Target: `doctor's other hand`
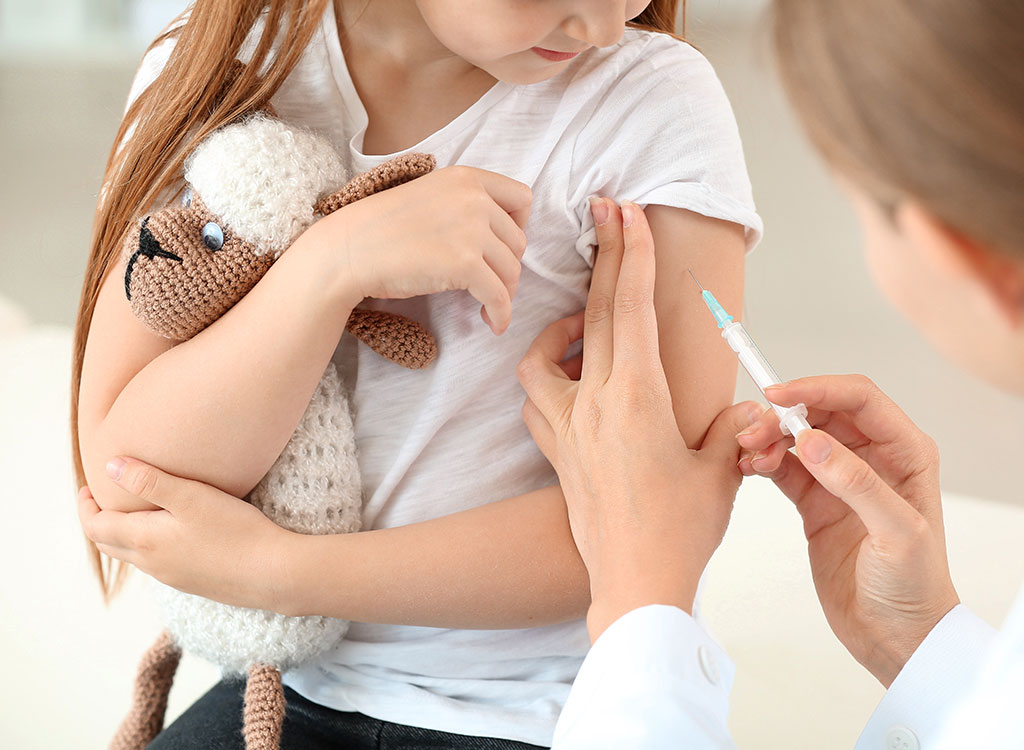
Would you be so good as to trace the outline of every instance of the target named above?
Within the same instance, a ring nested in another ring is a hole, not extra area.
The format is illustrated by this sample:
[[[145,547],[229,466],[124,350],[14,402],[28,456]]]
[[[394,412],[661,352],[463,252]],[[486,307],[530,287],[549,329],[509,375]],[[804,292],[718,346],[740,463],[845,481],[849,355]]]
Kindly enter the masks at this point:
[[[256,507],[211,485],[171,475],[151,465],[129,457],[120,466],[116,460],[107,465],[108,473],[118,486],[159,508],[127,512],[100,509],[87,486],[79,489],[78,512],[83,531],[102,553],[132,565],[141,571],[174,588],[228,604],[287,613],[286,546],[296,535],[275,524]]]
[[[592,209],[597,227],[599,246],[586,311],[552,324],[539,335],[518,366],[518,376],[528,396],[522,416],[540,449],[556,469],[566,501],[571,531],[590,576],[592,601],[587,620],[592,643],[621,615],[648,604],[669,604],[690,612],[702,572],[724,535],[741,477],[736,465],[740,454],[734,435],[759,417],[761,409],[750,402],[728,408],[711,424],[700,452],[689,450],[679,431],[659,351],[654,302],[655,261],[653,241],[643,210],[634,204],[624,203],[621,210],[608,199],[594,199]],[[583,357],[563,362],[570,344],[583,338]]]
[[[815,587],[830,627],[850,653],[887,688],[933,627],[959,602],[948,568],[940,499],[939,460],[936,444],[867,377],[856,375],[805,377],[767,390],[769,400],[784,407],[803,402],[809,409],[808,419],[816,429],[802,432],[796,441],[796,456],[787,451],[794,439],[782,437],[775,414],[770,411],[737,438],[745,453],[739,465],[744,474],[757,473],[771,478],[794,503],[803,520]]]

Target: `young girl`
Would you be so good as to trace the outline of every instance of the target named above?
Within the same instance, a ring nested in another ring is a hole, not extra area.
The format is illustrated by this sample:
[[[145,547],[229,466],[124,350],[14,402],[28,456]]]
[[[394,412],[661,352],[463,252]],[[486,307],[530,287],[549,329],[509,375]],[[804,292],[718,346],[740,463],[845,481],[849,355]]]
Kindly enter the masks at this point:
[[[108,480],[103,467],[112,456],[131,456],[205,485],[159,481],[146,497],[166,508],[186,493],[197,523],[161,548],[161,564],[146,564],[123,545],[101,548],[180,588],[234,604],[355,619],[345,643],[321,663],[286,675],[291,706],[283,743],[297,742],[298,725],[341,741],[363,731],[338,721],[367,722],[396,738],[443,732],[432,746],[502,747],[513,741],[545,746],[586,649],[587,577],[572,540],[556,476],[521,422],[516,364],[539,330],[584,305],[595,237],[587,198],[596,192],[630,197],[647,208],[658,246],[658,311],[676,421],[689,444],[698,444],[713,416],[732,398],[735,364],[704,321],[699,297],[676,292],[688,265],[697,264],[728,307],[740,307],[743,255],[760,233],[731,110],[709,65],[694,49],[670,35],[678,4],[582,0],[351,2],[200,2],[147,54],[137,77],[101,197],[77,333],[75,385],[81,469],[100,506],[111,511],[154,507]],[[202,334],[176,346],[147,332],[130,314],[115,257],[127,225],[179,187],[182,160],[198,138],[269,99],[282,119],[318,130],[332,140],[354,174],[408,150],[435,154],[438,172],[339,210],[302,235],[244,299]],[[365,496],[364,533],[320,538],[286,534],[239,501],[267,471],[291,435],[326,365],[334,358],[351,387]],[[440,343],[437,362],[425,372],[401,371],[341,335],[346,318],[365,297],[371,307],[399,312],[425,325]],[[221,684],[161,736],[154,747],[213,746],[211,735],[236,737],[238,688]],[[244,76],[225,87],[226,70],[236,56],[250,63]]]

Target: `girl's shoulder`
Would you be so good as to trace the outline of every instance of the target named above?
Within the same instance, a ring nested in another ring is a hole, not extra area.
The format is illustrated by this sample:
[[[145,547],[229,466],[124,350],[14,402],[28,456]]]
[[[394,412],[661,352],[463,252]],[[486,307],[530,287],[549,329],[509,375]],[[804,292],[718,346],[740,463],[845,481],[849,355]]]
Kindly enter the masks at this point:
[[[670,120],[680,126],[691,124],[699,127],[717,123],[728,124],[733,120],[731,106],[715,71],[703,54],[687,42],[664,33],[628,28],[618,44],[603,48],[593,48],[578,57],[573,68],[549,82],[561,88],[557,94],[586,115],[591,124],[602,123],[609,128],[627,122],[634,126],[646,118],[656,129]]]
[[[603,48],[592,48],[582,55],[576,70],[569,78],[569,86],[640,86],[639,90],[647,92],[660,88],[668,87],[682,91],[697,85],[718,84],[718,79],[711,65],[701,52],[684,40],[662,33],[628,27],[619,43]]]

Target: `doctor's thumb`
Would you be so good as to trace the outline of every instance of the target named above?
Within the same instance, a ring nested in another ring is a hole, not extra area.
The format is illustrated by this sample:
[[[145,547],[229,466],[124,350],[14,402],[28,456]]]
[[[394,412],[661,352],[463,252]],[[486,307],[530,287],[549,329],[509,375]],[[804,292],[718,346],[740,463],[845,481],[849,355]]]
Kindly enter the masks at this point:
[[[820,430],[814,429],[801,432],[796,441],[797,456],[806,469],[823,488],[847,504],[860,518],[871,534],[901,532],[917,512],[886,483],[869,464],[831,436]]]

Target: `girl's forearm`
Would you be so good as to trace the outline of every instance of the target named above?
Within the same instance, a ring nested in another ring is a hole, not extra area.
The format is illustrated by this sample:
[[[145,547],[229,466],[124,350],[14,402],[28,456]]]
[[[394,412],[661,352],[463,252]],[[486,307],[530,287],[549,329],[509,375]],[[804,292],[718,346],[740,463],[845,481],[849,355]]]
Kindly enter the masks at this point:
[[[246,495],[259,481],[280,454],[295,429],[337,345],[356,300],[332,265],[331,248],[306,233],[277,261],[253,289],[217,321],[191,339],[158,355],[125,386],[83,447],[91,484],[102,506],[128,510],[140,508],[140,502],[111,483],[92,480],[102,476],[106,460],[119,454],[136,457],[180,476],[197,479],[240,497]]]
[[[282,573],[278,609],[290,615],[317,614],[365,622],[456,628],[495,629],[543,626],[584,617],[590,602],[589,579],[570,532],[563,495],[558,485],[433,520],[401,527],[342,535],[318,536],[289,535],[281,554]]]

